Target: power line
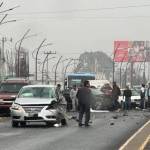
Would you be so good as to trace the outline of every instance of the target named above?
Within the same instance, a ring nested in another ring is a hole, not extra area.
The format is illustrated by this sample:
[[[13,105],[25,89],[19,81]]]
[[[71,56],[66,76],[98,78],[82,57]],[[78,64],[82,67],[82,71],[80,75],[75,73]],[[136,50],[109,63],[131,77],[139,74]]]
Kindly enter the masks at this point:
[[[47,11],[43,12],[45,11],[37,12],[28,12],[22,13],[16,14],[18,13],[10,14],[8,15],[34,15],[45,14],[49,14],[64,13],[69,13],[80,12],[95,11],[111,10],[122,9],[133,8],[146,7],[150,7],[150,4],[144,4],[142,5],[133,5],[123,6],[111,7],[97,8],[82,9],[75,9],[69,10],[55,11]]]
[[[117,20],[121,19],[119,20],[128,19],[137,19],[135,18],[140,19],[150,18],[150,16],[128,16],[114,17],[107,17],[101,16],[103,17],[99,16],[101,17],[91,17],[87,16],[87,17],[82,16],[84,17],[80,17],[76,16],[78,17],[66,17],[68,18],[64,17],[39,17],[41,18],[37,17],[39,18],[31,17],[25,18],[19,21],[28,20],[48,20],[52,19],[50,20],[57,19],[65,19],[69,20],[70,18],[70,20],[77,19],[99,19],[97,20],[104,19],[106,20],[109,19],[107,20],[111,19],[109,20],[114,19],[119,19]]]

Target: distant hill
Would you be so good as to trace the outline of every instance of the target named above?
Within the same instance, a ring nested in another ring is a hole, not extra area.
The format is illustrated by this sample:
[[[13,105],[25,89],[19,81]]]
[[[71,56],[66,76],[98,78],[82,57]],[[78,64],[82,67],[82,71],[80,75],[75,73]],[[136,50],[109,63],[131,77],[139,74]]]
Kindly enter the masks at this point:
[[[79,58],[79,62],[76,68],[75,67],[75,72],[94,72],[98,75],[103,75],[105,79],[109,79],[112,75],[112,63],[113,65],[111,58],[106,55],[108,54],[104,54],[106,53],[99,51],[95,51],[97,52],[85,52],[82,54],[81,54]]]

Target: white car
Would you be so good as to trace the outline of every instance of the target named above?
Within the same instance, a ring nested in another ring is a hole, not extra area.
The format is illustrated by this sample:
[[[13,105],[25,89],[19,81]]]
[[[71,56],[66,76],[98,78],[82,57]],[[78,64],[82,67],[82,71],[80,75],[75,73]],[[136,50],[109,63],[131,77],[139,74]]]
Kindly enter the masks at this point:
[[[20,91],[16,99],[12,105],[10,109],[11,113],[12,123],[12,127],[16,127],[20,124],[21,126],[25,126],[27,122],[45,122],[46,124],[51,126],[57,123],[57,116],[58,110],[54,107],[57,103],[57,100],[55,94],[55,86],[49,85],[27,85],[29,86],[24,86]]]
[[[140,93],[135,90],[136,89],[131,89],[132,93],[131,100],[131,107],[135,107],[140,105],[141,97],[140,98]],[[120,104],[123,104],[125,101],[125,96],[123,99],[123,93],[124,89],[121,89],[121,95],[120,95],[118,100]]]

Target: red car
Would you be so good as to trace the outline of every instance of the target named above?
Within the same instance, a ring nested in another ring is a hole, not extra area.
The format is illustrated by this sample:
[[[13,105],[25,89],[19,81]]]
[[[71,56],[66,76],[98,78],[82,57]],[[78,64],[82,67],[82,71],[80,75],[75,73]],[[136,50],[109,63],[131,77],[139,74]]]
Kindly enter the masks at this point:
[[[8,113],[10,112],[9,109],[12,104],[13,101],[15,100],[16,96],[21,88],[24,86],[29,84],[29,81],[25,79],[21,78],[10,78],[12,79],[8,79],[1,82],[0,87],[0,109],[1,113]]]

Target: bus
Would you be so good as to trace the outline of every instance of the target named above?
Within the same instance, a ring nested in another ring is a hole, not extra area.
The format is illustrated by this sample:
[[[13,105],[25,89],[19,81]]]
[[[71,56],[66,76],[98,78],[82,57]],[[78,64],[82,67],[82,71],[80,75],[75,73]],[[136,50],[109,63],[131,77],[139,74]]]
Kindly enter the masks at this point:
[[[79,87],[84,84],[82,83],[86,80],[95,80],[95,75],[96,77],[95,73],[68,73],[67,75],[66,73],[64,84],[64,89],[69,89],[73,87],[73,85],[77,85],[75,86]]]

